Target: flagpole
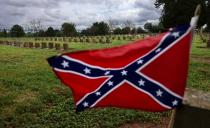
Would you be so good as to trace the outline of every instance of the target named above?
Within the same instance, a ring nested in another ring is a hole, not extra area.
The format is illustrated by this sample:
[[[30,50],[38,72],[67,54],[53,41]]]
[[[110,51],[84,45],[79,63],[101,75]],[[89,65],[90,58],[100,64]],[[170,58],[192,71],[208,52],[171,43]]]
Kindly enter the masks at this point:
[[[199,3],[199,6],[198,4],[194,13],[194,16],[200,16],[201,12],[201,5]]]
[[[201,12],[201,5],[200,4],[198,5],[197,6],[194,13],[194,17],[192,17],[190,24],[195,30],[197,26],[197,23],[199,19]]]

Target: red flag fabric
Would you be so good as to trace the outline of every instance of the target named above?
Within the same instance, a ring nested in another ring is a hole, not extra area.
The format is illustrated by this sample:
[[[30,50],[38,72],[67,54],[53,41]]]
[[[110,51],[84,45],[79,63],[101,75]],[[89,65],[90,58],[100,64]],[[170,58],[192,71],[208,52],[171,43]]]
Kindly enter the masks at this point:
[[[105,49],[83,51],[68,53],[62,55],[49,58],[48,61],[58,78],[72,90],[77,111],[82,111],[88,108],[101,107],[112,107],[129,108],[155,112],[166,111],[175,108],[181,104],[185,89],[187,77],[189,61],[189,56],[193,30],[190,25],[182,25],[168,32],[160,34],[154,37],[151,37],[136,41],[123,46]]]

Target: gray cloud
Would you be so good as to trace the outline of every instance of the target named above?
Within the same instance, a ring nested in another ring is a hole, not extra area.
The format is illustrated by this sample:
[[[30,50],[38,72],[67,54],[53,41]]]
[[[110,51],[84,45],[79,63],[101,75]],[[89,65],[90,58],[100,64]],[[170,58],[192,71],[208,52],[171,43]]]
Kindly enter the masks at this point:
[[[117,22],[122,23],[128,20],[132,21],[135,25],[140,25],[144,24],[148,20],[157,20],[160,15],[160,10],[154,8],[154,0],[95,0],[7,0],[3,1],[1,0],[0,9],[1,7],[0,16],[0,24],[6,26],[10,26],[14,24],[19,24],[23,25],[28,24],[31,20],[36,19],[41,19],[42,23],[45,25],[57,26],[58,27],[64,22],[74,22],[78,28],[84,28],[90,25],[96,21],[105,21],[112,20]]]

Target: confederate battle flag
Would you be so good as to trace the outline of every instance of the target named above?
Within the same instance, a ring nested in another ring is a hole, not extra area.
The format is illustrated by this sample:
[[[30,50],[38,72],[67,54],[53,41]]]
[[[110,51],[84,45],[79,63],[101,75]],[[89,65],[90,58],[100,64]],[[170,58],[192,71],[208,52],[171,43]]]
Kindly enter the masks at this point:
[[[112,107],[129,108],[155,112],[158,111],[163,111],[175,108],[181,104],[186,85],[189,61],[189,56],[193,31],[192,25],[186,24],[172,29],[168,32],[157,35],[159,36],[144,38],[146,39],[136,41],[123,46],[105,49],[83,51],[68,53],[62,55],[49,58],[48,61],[58,78],[72,90],[77,111],[82,111],[88,108],[101,107]]]

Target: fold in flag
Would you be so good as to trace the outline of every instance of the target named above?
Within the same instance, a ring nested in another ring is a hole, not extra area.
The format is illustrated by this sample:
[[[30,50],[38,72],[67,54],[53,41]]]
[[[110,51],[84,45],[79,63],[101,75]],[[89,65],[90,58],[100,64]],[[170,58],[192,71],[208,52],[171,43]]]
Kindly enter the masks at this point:
[[[155,112],[165,111],[176,107],[181,104],[185,89],[188,70],[190,49],[193,32],[193,28],[191,25],[187,24],[175,28],[165,33],[160,34],[154,37],[149,37],[143,40],[139,40],[123,46],[98,50],[93,50],[68,53],[62,55],[49,58],[48,61],[58,78],[72,90],[77,111],[82,111],[88,108],[101,107],[112,107],[129,108]]]

